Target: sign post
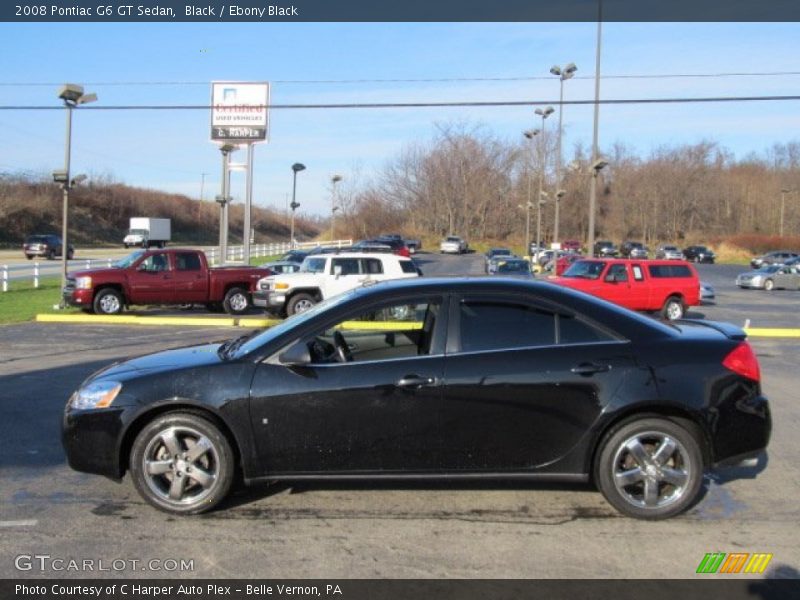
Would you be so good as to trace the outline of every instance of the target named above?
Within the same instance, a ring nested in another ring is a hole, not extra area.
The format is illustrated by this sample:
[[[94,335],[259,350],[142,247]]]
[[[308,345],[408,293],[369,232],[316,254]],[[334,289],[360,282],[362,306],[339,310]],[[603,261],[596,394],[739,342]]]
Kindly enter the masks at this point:
[[[268,82],[212,82],[211,93],[211,141],[223,144],[222,148],[231,145],[247,145],[246,182],[243,241],[243,258],[245,265],[250,263],[252,194],[253,170],[253,145],[257,143],[268,142],[269,120],[268,112],[270,93],[270,86]],[[226,154],[223,149],[223,168],[229,173],[229,164],[225,159]],[[226,193],[230,194],[229,184]],[[227,240],[227,229],[224,234]],[[231,201],[229,196],[226,201]]]

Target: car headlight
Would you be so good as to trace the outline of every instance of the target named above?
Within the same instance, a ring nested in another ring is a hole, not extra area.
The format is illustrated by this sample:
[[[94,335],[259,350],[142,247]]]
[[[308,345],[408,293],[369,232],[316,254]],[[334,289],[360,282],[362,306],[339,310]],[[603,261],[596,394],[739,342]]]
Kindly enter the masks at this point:
[[[97,381],[88,384],[76,391],[70,399],[69,404],[71,408],[83,410],[85,409],[104,408],[109,407],[121,390],[122,384],[115,381]]]
[[[92,289],[92,278],[89,276],[82,276],[76,278],[76,283],[75,285],[76,289]]]

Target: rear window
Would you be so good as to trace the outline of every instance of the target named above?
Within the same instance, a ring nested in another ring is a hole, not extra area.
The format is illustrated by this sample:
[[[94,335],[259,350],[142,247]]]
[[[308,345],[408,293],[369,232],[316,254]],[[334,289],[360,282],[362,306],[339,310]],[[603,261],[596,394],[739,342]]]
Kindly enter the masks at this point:
[[[648,265],[648,268],[651,278],[692,278],[693,276],[692,272],[687,265]]]
[[[405,261],[400,261],[402,272],[407,273],[416,273],[417,271],[416,267],[412,261],[409,260]]]
[[[47,243],[48,241],[48,236],[40,235],[34,235],[27,238],[25,243],[29,244],[36,243]]]

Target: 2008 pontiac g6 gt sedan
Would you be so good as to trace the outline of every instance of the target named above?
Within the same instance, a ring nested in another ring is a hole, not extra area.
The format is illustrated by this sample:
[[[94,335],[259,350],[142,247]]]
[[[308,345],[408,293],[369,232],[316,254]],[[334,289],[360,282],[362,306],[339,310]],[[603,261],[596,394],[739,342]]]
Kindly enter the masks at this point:
[[[120,479],[128,470],[139,493],[156,508],[175,513],[197,513],[211,509],[225,499],[238,472],[246,482],[322,478],[517,478],[593,482],[616,509],[635,518],[656,519],[679,514],[701,498],[704,469],[753,459],[767,447],[772,423],[766,398],[761,395],[759,364],[741,329],[722,323],[683,320],[666,324],[579,292],[546,283],[497,278],[393,280],[339,295],[266,330],[230,341],[161,352],[114,364],[92,375],[69,399],[63,419],[63,442],[72,468]]]

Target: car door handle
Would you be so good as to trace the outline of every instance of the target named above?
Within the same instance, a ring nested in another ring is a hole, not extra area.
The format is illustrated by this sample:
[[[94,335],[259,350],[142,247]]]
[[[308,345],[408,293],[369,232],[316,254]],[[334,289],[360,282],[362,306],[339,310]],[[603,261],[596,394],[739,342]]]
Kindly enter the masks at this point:
[[[583,375],[591,375],[596,373],[607,372],[611,370],[611,365],[606,364],[586,363],[581,363],[571,369],[571,372],[576,374]]]
[[[395,387],[406,388],[417,388],[425,386],[431,386],[436,384],[436,379],[432,377],[423,377],[415,375],[406,375],[395,383]]]

